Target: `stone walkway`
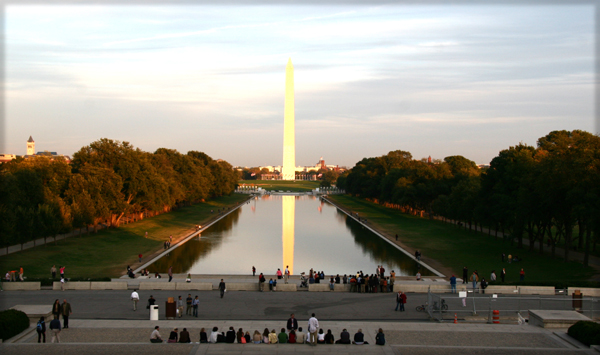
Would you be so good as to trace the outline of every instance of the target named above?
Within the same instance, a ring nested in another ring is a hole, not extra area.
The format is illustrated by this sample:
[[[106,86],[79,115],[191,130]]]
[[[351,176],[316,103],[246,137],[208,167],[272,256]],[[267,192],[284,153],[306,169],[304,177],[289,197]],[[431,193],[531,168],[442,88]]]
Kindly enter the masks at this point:
[[[567,330],[549,330],[532,326],[435,323],[324,321],[320,322],[321,329],[331,329],[336,339],[344,327],[353,335],[360,327],[370,345],[319,345],[315,347],[299,344],[198,344],[200,328],[212,329],[216,325],[220,331],[225,331],[232,325],[237,332],[240,327],[253,333],[255,329],[261,332],[266,328],[278,331],[285,326],[285,321],[202,320],[161,320],[157,321],[139,320],[70,320],[70,328],[61,332],[61,344],[38,344],[36,333],[32,325],[31,332],[17,342],[3,345],[1,350],[4,355],[21,354],[96,354],[109,353],[113,355],[124,354],[163,354],[166,350],[171,354],[238,354],[287,353],[386,354],[462,354],[599,354],[578,343],[571,344],[556,334]],[[163,339],[167,338],[171,329],[188,327],[193,344],[149,344],[149,337],[155,325],[159,325]],[[386,335],[387,344],[383,346],[374,345],[377,329],[381,327]]]

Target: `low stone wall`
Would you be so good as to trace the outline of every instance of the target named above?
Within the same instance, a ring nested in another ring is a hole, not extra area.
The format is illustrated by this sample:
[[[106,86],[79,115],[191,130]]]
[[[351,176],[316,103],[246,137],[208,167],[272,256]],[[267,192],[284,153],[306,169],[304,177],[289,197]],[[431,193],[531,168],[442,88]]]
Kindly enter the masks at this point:
[[[278,282],[276,289],[277,292],[293,292],[297,291],[297,286],[295,283],[289,284],[279,284]]]
[[[2,282],[2,286],[3,290],[8,291],[25,291],[40,290],[41,288],[41,283],[39,282]]]
[[[175,290],[176,288],[176,282],[140,282],[139,286],[139,290]]]
[[[128,288],[128,283],[126,282],[91,282],[90,290],[127,290]]]
[[[309,284],[308,291],[311,292],[330,292],[329,285],[327,284]]]
[[[526,295],[555,295],[555,288],[551,286],[518,286],[517,289],[518,290],[517,294]]]
[[[335,284],[334,287],[334,291],[337,292],[349,292],[350,290],[350,284]]]
[[[91,288],[91,282],[89,281],[78,281],[76,282],[65,282],[64,285],[64,289],[67,290],[90,290]],[[61,290],[61,282],[53,282],[53,290]]]
[[[226,283],[226,287],[227,291],[258,291],[258,282],[250,282],[246,283]],[[265,283],[264,288],[265,291],[268,291],[268,285],[269,284]],[[216,286],[215,289],[219,289]]]
[[[583,297],[600,297],[600,288],[591,288],[573,287],[569,287],[567,291],[568,292],[568,296],[570,296],[576,291],[574,290],[579,290],[583,295]]]
[[[494,285],[492,286],[488,286],[486,289],[486,293],[495,294],[508,294],[513,295],[518,294],[518,290],[516,286],[508,286]]]
[[[178,290],[185,290],[187,291],[192,290],[196,290],[209,291],[213,289],[213,284],[208,282],[189,282],[191,283],[183,282],[175,282],[175,289]]]

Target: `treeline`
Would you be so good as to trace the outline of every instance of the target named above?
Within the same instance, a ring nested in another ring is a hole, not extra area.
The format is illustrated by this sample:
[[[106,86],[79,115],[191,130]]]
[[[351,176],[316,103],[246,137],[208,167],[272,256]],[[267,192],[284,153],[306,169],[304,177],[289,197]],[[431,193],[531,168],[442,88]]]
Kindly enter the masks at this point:
[[[82,148],[75,153],[70,165],[65,159],[48,157],[20,158],[0,165],[0,247],[21,244],[39,238],[53,237],[72,230],[93,227],[96,231],[98,224],[102,223],[117,228],[122,222],[129,222],[169,211],[173,208],[232,193],[239,178],[230,164],[221,160],[214,160],[204,153],[193,151],[183,154],[171,149],[161,148],[152,153],[142,151],[125,142],[102,139]]]
[[[595,252],[600,236],[600,137],[584,131],[570,131],[554,131],[537,140],[537,148],[522,144],[503,150],[492,160],[488,169],[480,170],[475,163],[461,156],[449,156],[439,163],[413,160],[410,152],[394,151],[384,156],[364,159],[358,162],[348,175],[339,177],[337,185],[352,194],[386,204],[393,204],[410,211],[422,211],[431,217],[438,216],[460,222],[470,229],[484,226],[498,234],[508,235],[522,247],[524,238],[529,239],[529,249],[533,250],[536,242],[540,253],[544,253],[544,246],[549,247],[554,258],[557,244],[564,248],[564,259],[568,262],[570,249],[585,252],[584,265],[588,265],[590,249]]]

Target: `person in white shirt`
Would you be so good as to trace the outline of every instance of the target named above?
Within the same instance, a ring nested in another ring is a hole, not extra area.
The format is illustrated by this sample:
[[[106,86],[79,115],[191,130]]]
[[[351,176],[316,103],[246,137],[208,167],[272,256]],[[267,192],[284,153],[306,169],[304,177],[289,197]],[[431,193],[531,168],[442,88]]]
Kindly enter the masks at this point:
[[[131,299],[133,302],[133,310],[136,311],[137,309],[137,304],[139,300],[139,293],[138,295],[137,290],[134,290],[131,295]]]
[[[208,340],[209,343],[217,343],[218,338],[218,335],[220,335],[220,333],[218,331],[218,327],[214,327],[210,336]]]
[[[491,282],[495,282],[497,278],[495,272],[495,270],[493,270],[491,274],[490,280]]]
[[[308,331],[310,335],[309,337],[309,341],[312,346],[316,346],[317,342],[317,334],[319,326],[318,320],[316,318],[314,313],[312,313],[312,315],[308,322]]]

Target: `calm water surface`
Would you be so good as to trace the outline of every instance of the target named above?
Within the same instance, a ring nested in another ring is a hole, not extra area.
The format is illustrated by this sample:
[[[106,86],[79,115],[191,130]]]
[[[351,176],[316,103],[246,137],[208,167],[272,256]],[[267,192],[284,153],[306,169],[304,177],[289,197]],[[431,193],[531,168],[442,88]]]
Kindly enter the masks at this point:
[[[377,265],[384,265],[387,275],[393,269],[397,275],[415,275],[418,270],[423,276],[434,275],[431,271],[419,265],[400,251],[371,232],[333,206],[313,196],[285,196],[277,195],[256,198],[213,225],[198,238],[194,238],[151,265],[150,272],[165,272],[171,264],[175,273],[209,274],[249,274],[253,265],[257,268],[257,273],[274,274],[279,268],[283,271],[288,264],[292,274],[313,270],[322,270],[327,274],[349,274],[361,270],[366,273],[375,273]]]

